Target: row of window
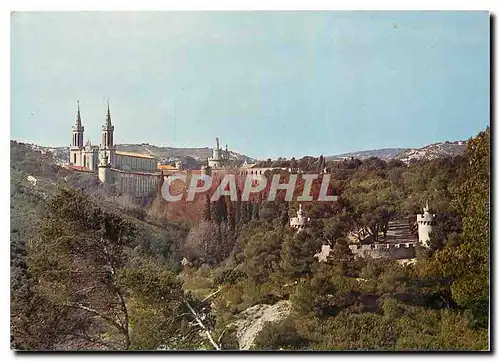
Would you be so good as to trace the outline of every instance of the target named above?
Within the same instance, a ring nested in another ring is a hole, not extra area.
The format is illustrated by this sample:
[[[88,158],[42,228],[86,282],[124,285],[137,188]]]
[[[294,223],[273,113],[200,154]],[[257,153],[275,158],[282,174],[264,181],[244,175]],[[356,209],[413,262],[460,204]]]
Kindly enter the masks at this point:
[[[151,176],[152,177],[142,176],[125,176],[119,175],[119,183],[120,191],[126,193],[131,193],[137,195],[142,195],[150,193],[157,185],[157,177]]]
[[[123,168],[121,167],[128,166],[132,170],[152,170],[157,168],[156,160],[152,159],[148,159],[132,157],[123,156],[117,155],[116,164],[118,168]]]

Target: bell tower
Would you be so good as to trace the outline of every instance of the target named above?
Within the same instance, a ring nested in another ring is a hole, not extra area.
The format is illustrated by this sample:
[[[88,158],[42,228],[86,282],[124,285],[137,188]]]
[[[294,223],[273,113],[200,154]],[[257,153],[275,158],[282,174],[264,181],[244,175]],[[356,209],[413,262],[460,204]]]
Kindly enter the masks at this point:
[[[108,101],[107,108],[107,112],[106,116],[105,121],[102,127],[102,137],[100,149],[103,157],[105,153],[111,167],[114,167],[116,163],[115,158],[116,160],[116,148],[114,144],[114,126],[112,125],[109,104],[109,99]]]
[[[82,125],[79,105],[79,101],[77,101],[77,114],[74,125],[72,128],[72,142],[70,148],[70,159],[69,163],[78,166],[83,166],[82,160],[82,156],[84,148],[83,137],[84,139],[84,128]]]

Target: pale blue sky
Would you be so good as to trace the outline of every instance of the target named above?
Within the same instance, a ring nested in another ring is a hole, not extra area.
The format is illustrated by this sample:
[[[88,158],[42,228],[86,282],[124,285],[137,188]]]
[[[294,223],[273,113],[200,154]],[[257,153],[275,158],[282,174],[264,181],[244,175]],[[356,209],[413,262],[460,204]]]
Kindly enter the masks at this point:
[[[11,138],[43,145],[68,145],[79,99],[86,138],[98,145],[100,138],[100,127],[105,118],[106,98],[110,98],[116,143],[148,143],[157,145],[212,147],[216,136],[231,149],[258,158],[330,154],[386,147],[416,147],[439,141],[468,139],[489,124],[489,14],[485,12],[146,12],[117,13],[76,12],[18,13],[11,16]]]

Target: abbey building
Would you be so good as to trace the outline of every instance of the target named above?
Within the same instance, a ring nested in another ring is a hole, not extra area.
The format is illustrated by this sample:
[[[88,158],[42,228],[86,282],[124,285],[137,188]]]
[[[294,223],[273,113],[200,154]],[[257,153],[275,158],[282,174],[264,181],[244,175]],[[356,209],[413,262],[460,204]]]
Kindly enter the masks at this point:
[[[96,174],[101,182],[107,187],[121,194],[128,194],[140,198],[147,198],[159,190],[165,177],[177,172],[202,173],[216,173],[235,172],[240,175],[262,175],[268,171],[272,171],[276,169],[287,170],[287,168],[270,167],[266,168],[256,168],[256,164],[247,164],[239,165],[231,160],[231,153],[226,145],[223,150],[216,137],[216,147],[212,149],[212,156],[207,157],[207,163],[200,170],[184,169],[181,160],[176,161],[175,166],[159,164],[157,159],[149,154],[144,154],[118,151],[115,142],[114,126],[112,120],[109,104],[101,128],[101,139],[99,145],[92,145],[90,140],[83,141],[85,128],[82,123],[82,118],[78,101],[76,118],[72,128],[72,140],[69,150],[69,162],[68,167],[78,171],[91,172]]]
[[[91,144],[88,140],[84,143],[84,132],[85,128],[82,124],[80,109],[78,102],[77,111],[77,115],[72,130],[72,141],[69,152],[69,166],[75,169],[94,172],[98,174],[99,179],[106,185],[114,185],[120,192],[133,194],[140,197],[144,197],[156,190],[156,187],[161,174],[158,169],[156,158],[146,154],[123,152],[116,150],[114,135],[114,127],[112,123],[109,105],[108,106],[101,134],[101,143],[99,146]]]

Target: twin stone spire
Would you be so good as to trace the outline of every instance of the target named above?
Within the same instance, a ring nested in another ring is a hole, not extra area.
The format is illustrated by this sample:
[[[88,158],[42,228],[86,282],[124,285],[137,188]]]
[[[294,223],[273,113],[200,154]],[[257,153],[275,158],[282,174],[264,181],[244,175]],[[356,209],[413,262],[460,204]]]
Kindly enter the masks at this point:
[[[77,100],[77,115],[75,121],[75,128],[80,129],[82,128],[81,115],[80,111],[79,100]],[[103,126],[106,128],[110,128],[112,127],[110,111],[109,103],[108,99],[107,106],[107,111],[105,120]]]
[[[81,114],[80,109],[79,100],[77,100],[77,113],[75,121],[75,124],[73,128],[73,147],[84,147],[83,140],[83,136],[84,128],[82,125]],[[108,134],[113,132],[114,128],[112,124],[109,103],[109,99],[107,102],[107,110],[105,119],[102,128],[104,133],[108,133]],[[107,135],[102,137],[105,142],[104,146],[109,145],[112,136]],[[85,144],[89,144],[88,140]]]

